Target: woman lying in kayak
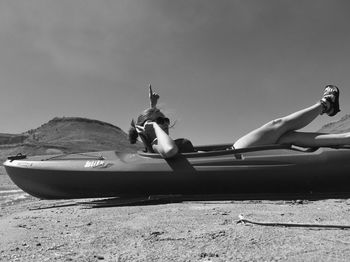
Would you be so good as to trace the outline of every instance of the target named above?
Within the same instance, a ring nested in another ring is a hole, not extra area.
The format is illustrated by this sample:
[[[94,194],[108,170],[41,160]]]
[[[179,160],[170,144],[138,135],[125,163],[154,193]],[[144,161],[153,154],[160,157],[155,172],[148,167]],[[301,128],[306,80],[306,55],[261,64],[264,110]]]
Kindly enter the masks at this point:
[[[179,139],[173,140],[169,135],[169,129],[170,121],[156,106],[159,98],[158,94],[153,92],[151,86],[149,86],[150,107],[141,113],[138,118],[136,125],[133,119],[130,126],[132,126],[129,131],[129,140],[132,144],[136,143],[138,137],[140,137],[144,144],[147,152],[156,152],[160,154],[163,158],[169,158],[175,155],[179,152],[183,153],[190,152],[194,152],[195,150],[192,144],[189,140],[185,139]]]
[[[236,141],[232,147],[236,149],[255,146],[278,144],[291,144],[303,147],[312,147],[333,146],[350,144],[350,133],[337,134],[321,133],[299,132],[295,131],[307,126],[310,123],[319,115],[326,114],[330,116],[334,116],[340,111],[339,106],[339,89],[333,85],[326,85],[323,96],[317,103],[309,107],[291,114],[284,117],[273,120],[247,134]],[[174,156],[178,153],[191,152],[195,151],[190,141],[185,139],[173,140],[169,135],[169,119],[156,107],[159,95],[153,92],[151,86],[149,88],[150,108],[145,110],[138,118],[136,124],[133,120],[129,132],[129,139],[131,143],[136,143],[138,135],[145,145],[147,151],[159,153],[164,158],[170,158]]]

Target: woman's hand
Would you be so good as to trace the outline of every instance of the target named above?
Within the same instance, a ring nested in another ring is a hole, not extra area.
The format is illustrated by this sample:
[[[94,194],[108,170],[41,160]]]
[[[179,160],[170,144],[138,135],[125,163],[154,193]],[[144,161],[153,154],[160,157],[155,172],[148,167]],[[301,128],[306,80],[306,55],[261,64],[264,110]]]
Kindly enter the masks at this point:
[[[153,92],[151,85],[149,85],[149,92],[150,106],[151,108],[155,108],[157,104],[159,97],[159,95],[158,94]]]
[[[149,120],[145,122],[143,126],[139,125],[136,125],[136,129],[139,134],[149,135],[150,134],[154,136],[155,136],[154,129],[154,124],[157,124],[156,123]]]
[[[144,130],[146,133],[151,132],[153,131],[154,133],[154,124],[157,124],[154,122],[150,121],[146,121],[143,127],[144,127]]]
[[[158,140],[156,144],[152,144],[152,147],[154,151],[159,153],[163,158],[169,158],[173,157],[177,154],[178,150],[178,148],[175,143],[163,129],[155,122],[150,121],[146,121],[143,126],[136,125],[136,128],[138,132],[143,134],[145,135],[152,140],[155,138]]]

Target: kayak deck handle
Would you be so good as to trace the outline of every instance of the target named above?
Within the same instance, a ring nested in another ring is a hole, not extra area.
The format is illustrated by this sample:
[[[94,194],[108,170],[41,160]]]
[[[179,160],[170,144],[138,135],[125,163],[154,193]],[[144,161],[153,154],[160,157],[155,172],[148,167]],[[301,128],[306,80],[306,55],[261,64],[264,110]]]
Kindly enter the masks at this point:
[[[10,156],[6,159],[10,160],[10,162],[14,161],[15,160],[25,159],[27,156],[21,153],[16,154],[18,155],[12,156]]]

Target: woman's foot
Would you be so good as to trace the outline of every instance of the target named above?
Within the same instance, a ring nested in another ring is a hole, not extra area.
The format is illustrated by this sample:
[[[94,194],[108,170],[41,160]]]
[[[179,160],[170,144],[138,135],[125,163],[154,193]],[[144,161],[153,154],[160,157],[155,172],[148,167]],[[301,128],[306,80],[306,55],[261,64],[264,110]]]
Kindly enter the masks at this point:
[[[335,115],[340,111],[339,106],[339,89],[334,85],[327,85],[325,88],[323,96],[321,100],[320,101],[324,108],[322,114],[325,113],[330,116],[334,116]]]

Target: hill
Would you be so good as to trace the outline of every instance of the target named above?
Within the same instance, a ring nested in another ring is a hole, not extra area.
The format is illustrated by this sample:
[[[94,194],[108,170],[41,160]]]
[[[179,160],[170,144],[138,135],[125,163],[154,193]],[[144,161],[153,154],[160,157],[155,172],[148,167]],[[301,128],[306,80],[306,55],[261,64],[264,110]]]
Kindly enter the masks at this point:
[[[19,153],[30,155],[39,155],[99,151],[110,150],[129,152],[134,152],[143,147],[141,144],[131,145],[128,140],[127,134],[118,127],[102,121],[76,117],[65,117],[59,118],[57,117],[39,127],[20,134],[0,134],[0,161],[5,160],[7,156]]]
[[[323,126],[319,131],[319,132],[332,133],[339,133],[350,132],[350,116],[349,114],[342,117],[339,121],[333,122],[332,122]]]

